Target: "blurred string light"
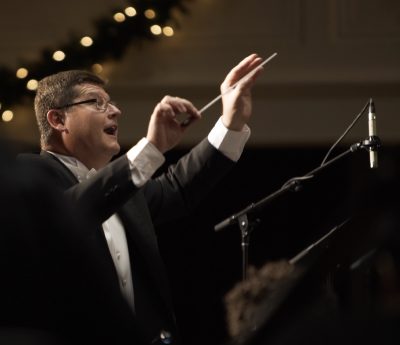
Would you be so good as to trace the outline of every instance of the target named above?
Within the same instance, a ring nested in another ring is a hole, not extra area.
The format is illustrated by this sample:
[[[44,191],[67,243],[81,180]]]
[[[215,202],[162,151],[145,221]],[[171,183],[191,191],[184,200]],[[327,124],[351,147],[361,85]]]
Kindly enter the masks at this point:
[[[2,114],[2,119],[4,122],[8,122],[12,121],[12,120],[14,116],[13,112],[10,110],[5,110]]]
[[[125,21],[126,17],[125,17],[124,13],[120,12],[116,12],[118,13],[115,13],[113,17],[115,21],[120,23]]]
[[[85,36],[81,38],[80,43],[81,45],[85,47],[89,47],[92,46],[93,42],[93,39],[89,36]]]
[[[96,63],[92,65],[91,68],[92,72],[97,74],[101,74],[103,70],[103,66],[101,64],[97,63]]]
[[[32,98],[37,87],[39,79],[62,70],[73,69],[88,69],[99,75],[104,72],[104,63],[114,60],[120,60],[123,56],[129,45],[145,40],[153,40],[162,36],[170,37],[174,35],[174,27],[178,25],[177,21],[171,14],[176,13],[175,9],[185,14],[189,13],[186,4],[193,0],[127,0],[128,6],[116,10],[102,18],[98,18],[94,23],[95,27],[91,35],[82,35],[80,39],[71,36],[70,41],[44,50],[41,55],[41,60],[29,63],[25,62],[16,71],[0,65],[0,109],[6,109],[1,114],[2,121],[7,122],[11,121],[14,116],[12,105],[23,103],[32,105]],[[26,80],[29,75],[30,79]]]
[[[126,9],[125,7],[124,13],[129,17],[134,17],[137,13],[135,8],[133,7],[127,7]]]
[[[38,81],[34,79],[32,79],[27,82],[26,86],[28,90],[34,91],[36,90],[38,85]]]
[[[162,31],[163,31],[163,34],[168,37],[170,37],[174,35],[174,31],[172,27],[168,26],[165,26]]]
[[[16,71],[16,74],[17,78],[22,79],[26,78],[28,75],[28,70],[25,68],[22,67],[20,68]]]
[[[53,53],[53,59],[56,61],[60,61],[64,60],[66,55],[65,54],[63,51],[59,50],[58,50]]]
[[[148,9],[144,11],[144,14],[147,19],[154,19],[156,16],[156,12],[152,9]]]
[[[160,35],[162,32],[162,28],[158,25],[153,25],[150,27],[150,31],[155,35]]]

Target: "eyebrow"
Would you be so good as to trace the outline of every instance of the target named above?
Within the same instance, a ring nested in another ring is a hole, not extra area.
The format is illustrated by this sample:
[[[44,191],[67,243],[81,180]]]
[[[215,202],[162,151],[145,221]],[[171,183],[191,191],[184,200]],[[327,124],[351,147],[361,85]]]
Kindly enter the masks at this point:
[[[108,101],[110,100],[110,96],[107,93],[105,89],[100,87],[96,87],[96,85],[89,85],[85,84],[87,85],[80,85],[80,86],[78,90],[78,96],[86,96],[101,97],[107,100]],[[98,93],[100,92],[102,91],[105,93],[106,97],[102,97],[104,96]]]
[[[111,99],[109,95],[105,96],[102,95],[95,92],[90,92],[84,93],[86,92],[82,92],[81,91],[80,96],[85,96],[90,97],[97,98],[99,97],[105,99],[108,103]]]

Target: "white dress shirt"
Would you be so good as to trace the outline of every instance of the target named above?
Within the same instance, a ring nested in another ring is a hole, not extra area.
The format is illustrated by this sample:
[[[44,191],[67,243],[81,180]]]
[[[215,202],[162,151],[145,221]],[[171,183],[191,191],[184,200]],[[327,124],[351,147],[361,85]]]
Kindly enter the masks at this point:
[[[103,223],[102,226],[111,256],[119,278],[121,291],[123,295],[134,311],[134,296],[129,254],[125,231],[121,222],[117,214],[114,214]],[[142,139],[126,153],[130,165],[132,180],[135,185],[139,187],[143,186],[151,177],[160,166],[164,163],[165,159],[162,153],[152,144],[145,138]],[[245,144],[250,136],[250,130],[246,125],[241,132],[227,130],[220,118],[208,135],[208,139],[211,145],[212,145],[231,160],[236,161],[240,158],[242,152]],[[48,151],[55,156],[75,175],[79,182],[81,182],[96,174],[96,169],[89,170],[86,166],[75,158]]]

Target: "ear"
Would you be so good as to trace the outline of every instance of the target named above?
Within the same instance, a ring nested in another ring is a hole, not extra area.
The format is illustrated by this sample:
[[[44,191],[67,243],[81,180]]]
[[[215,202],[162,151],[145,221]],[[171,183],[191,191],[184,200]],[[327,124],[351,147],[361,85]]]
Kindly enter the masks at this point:
[[[47,120],[51,127],[60,132],[62,132],[66,130],[65,123],[65,118],[64,113],[58,110],[52,109],[47,112]]]

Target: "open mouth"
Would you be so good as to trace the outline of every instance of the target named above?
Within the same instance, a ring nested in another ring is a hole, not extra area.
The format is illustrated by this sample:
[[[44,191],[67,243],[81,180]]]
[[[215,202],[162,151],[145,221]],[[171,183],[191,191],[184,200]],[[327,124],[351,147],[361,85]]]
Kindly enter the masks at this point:
[[[104,129],[104,132],[109,135],[115,136],[117,135],[117,131],[118,127],[115,125],[108,127]]]

